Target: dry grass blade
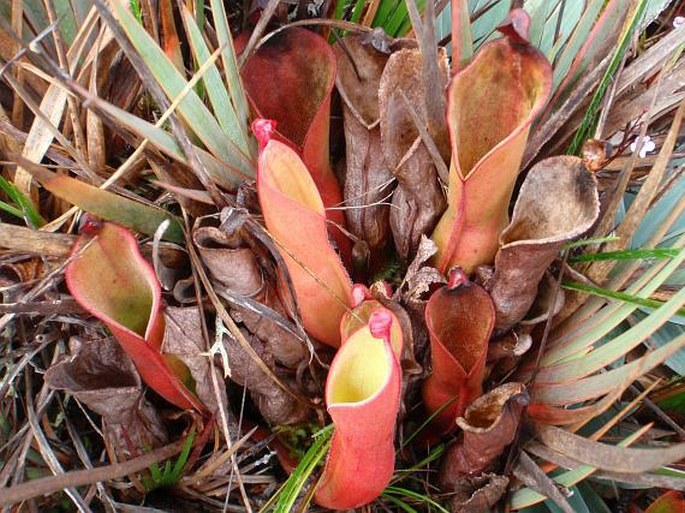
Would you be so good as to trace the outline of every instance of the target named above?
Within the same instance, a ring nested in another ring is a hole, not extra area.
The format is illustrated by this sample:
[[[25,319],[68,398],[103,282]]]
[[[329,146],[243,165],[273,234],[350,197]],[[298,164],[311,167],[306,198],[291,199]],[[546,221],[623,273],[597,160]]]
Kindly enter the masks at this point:
[[[56,257],[64,257],[69,254],[76,238],[70,235],[36,231],[32,229],[26,228],[5,223],[0,223],[0,247],[11,251],[18,254],[33,254]]]
[[[657,70],[663,67],[667,60],[677,51],[679,47],[685,43],[685,29],[681,28],[670,32],[648,49],[627,67],[622,73],[618,81],[616,94],[620,95]]]
[[[561,508],[564,513],[573,513],[574,511],[568,502],[566,497],[559,489],[552,479],[548,476],[542,470],[525,451],[521,451],[518,462],[512,474],[533,490],[551,499]]]
[[[427,2],[424,12],[424,23],[421,24],[415,0],[407,0],[407,6],[414,30],[418,39],[422,57],[422,77],[425,89],[425,110],[429,132],[438,148],[444,161],[449,160],[450,151],[447,124],[445,115],[446,101],[440,67],[435,30],[435,15],[432,2]]]
[[[43,115],[37,116],[29,132],[29,136],[24,146],[23,156],[33,161],[40,161],[44,156],[54,137],[62,134],[54,127],[58,127],[62,118],[68,97],[66,93],[53,84],[48,90],[38,107]],[[78,62],[82,56],[83,46],[79,44],[73,44],[65,56],[60,50],[60,64],[70,73],[74,73]],[[26,196],[35,199],[31,185],[31,177],[24,169],[18,168],[16,172],[15,183]],[[77,39],[86,40],[95,27],[93,21],[95,17],[92,11],[87,22],[80,29]],[[56,25],[53,34],[60,49],[62,45],[59,29]],[[54,18],[54,12],[51,2],[47,2],[48,11]],[[75,105],[72,98],[70,102],[70,110],[74,114]],[[83,148],[83,144],[77,144],[75,154],[82,154],[78,147]],[[72,123],[76,117],[72,116]]]
[[[578,483],[584,479],[596,473],[598,469],[594,467],[586,465],[582,465],[576,469],[568,471],[554,477],[554,480],[559,486],[570,487]],[[546,497],[532,490],[526,488],[516,491],[509,499],[509,505],[514,510],[519,510],[546,500]],[[633,444],[652,428],[652,424],[648,424],[618,443],[617,448],[627,447]],[[538,448],[546,454],[553,453],[542,444],[535,443],[531,443],[529,449],[531,453],[537,452]]]
[[[535,423],[534,430],[538,439],[551,449],[576,460],[594,467],[614,472],[633,473],[641,473],[650,471],[679,460],[685,457],[685,443],[671,446],[666,448],[638,449],[619,448],[605,444],[601,444],[570,433],[565,430],[556,427]]]
[[[32,95],[28,90],[9,74],[6,74],[5,79],[18,95],[27,105],[36,117],[36,120],[41,120],[42,124],[41,127],[50,132],[51,136],[53,136],[77,163],[81,171],[87,175],[89,179],[97,183],[102,181],[92,169],[83,155],[79,153],[41,108],[33,99]],[[27,142],[24,147],[24,154],[28,153],[26,149],[30,147],[27,138]],[[45,140],[42,136],[43,132],[41,130],[41,141]],[[50,144],[48,140],[45,153]],[[58,124],[61,118],[61,114],[56,123]]]
[[[683,490],[685,487],[685,480],[646,472],[632,474],[626,473],[602,471],[601,469],[597,469],[592,473],[597,477],[601,476],[621,482],[637,484],[641,482],[649,486],[663,487]],[[555,465],[570,470],[579,470],[587,466],[579,461],[553,450],[538,442],[530,442],[525,446],[530,453]]]
[[[31,379],[32,373],[29,372],[24,375],[27,382],[27,417],[33,436],[37,443],[40,454],[47,463],[51,471],[57,476],[64,475],[64,471],[39,424],[34,407],[34,402],[31,396],[32,391],[32,387],[28,386]],[[90,509],[74,486],[64,487],[64,490],[79,511],[84,512],[90,512]],[[47,389],[47,384],[43,386]],[[2,504],[2,499],[0,499],[0,504]]]
[[[685,333],[675,338],[665,345],[648,353],[644,356],[629,363],[601,374],[580,379],[578,381],[552,384],[543,384],[535,389],[534,399],[541,404],[550,405],[572,405],[602,397],[608,394],[612,395],[624,390],[634,381],[656,367],[685,346]],[[581,422],[587,418],[579,414],[575,417],[574,422]]]
[[[240,123],[241,131],[245,134],[249,134],[249,106],[241,80],[240,74],[228,20],[225,9],[224,4],[221,0],[210,0],[210,6],[213,14],[214,22],[214,27],[216,31],[219,44],[224,49],[222,52],[222,59],[228,92],[233,102],[236,114]],[[251,151],[251,155],[255,153],[254,141],[252,142]]]
[[[269,23],[280,3],[280,0],[269,0],[269,1],[260,17],[258,22],[251,34],[247,43],[243,51],[238,60],[238,68],[242,69],[247,60],[258,47],[258,42],[264,33]],[[262,40],[260,44],[265,43]]]

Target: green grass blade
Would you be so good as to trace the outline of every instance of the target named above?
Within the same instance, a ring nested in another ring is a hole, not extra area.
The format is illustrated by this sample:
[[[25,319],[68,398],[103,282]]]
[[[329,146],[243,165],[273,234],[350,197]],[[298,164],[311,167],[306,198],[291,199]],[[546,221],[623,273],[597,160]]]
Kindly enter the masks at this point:
[[[93,95],[85,97],[93,106],[124,128],[141,137],[147,140],[159,150],[176,160],[187,165],[187,160],[175,139],[171,134],[147,121]]]
[[[560,24],[562,25],[561,32],[569,39],[563,48],[557,55],[554,64],[553,87],[553,92],[558,87],[562,80],[567,75],[576,56],[587,39],[605,3],[605,0],[591,0],[587,5],[579,19],[575,25],[575,28],[564,26],[564,21]],[[569,10],[569,3],[567,3],[565,11]],[[565,32],[572,29],[572,36],[570,32]]]
[[[2,210],[9,214],[14,216],[20,219],[24,220],[24,216],[23,211],[19,209],[2,201],[0,201],[0,210]]]
[[[434,412],[423,421],[402,443],[401,448],[408,446],[433,420],[435,418],[442,413],[442,411],[453,403],[456,399],[458,398],[454,397],[443,404]]]
[[[496,37],[496,27],[506,19],[511,5],[511,1],[499,0],[492,0],[485,2],[481,2],[477,7],[470,9],[473,18],[473,14],[480,13],[477,18],[472,23],[472,35],[475,53],[482,44],[492,37]]]
[[[440,459],[446,450],[446,444],[441,444],[432,448],[429,454],[424,458],[412,466],[405,469],[397,469],[393,478],[390,484],[395,484],[410,476],[419,469],[423,468],[431,463]]]
[[[530,14],[531,22],[529,29],[529,37],[532,45],[541,50],[546,56],[550,49],[551,48],[543,49],[541,46],[542,36],[550,15],[555,6],[555,3],[544,0],[529,0],[525,5],[526,11]]]
[[[657,309],[666,304],[662,301],[639,297],[628,293],[602,288],[574,282],[563,282],[562,288],[579,292],[591,294],[600,297],[625,302],[636,306]],[[679,309],[676,314],[679,315],[685,315],[685,309]]]
[[[185,241],[182,224],[180,219],[159,208],[148,205],[87,184],[80,180],[51,172],[40,166],[17,156],[18,162],[25,167],[43,186],[48,191],[82,209],[106,220],[112,221],[128,227],[137,232],[152,236],[161,224],[166,221],[169,225],[163,236],[163,239],[181,243]]]
[[[256,155],[256,149],[255,140],[249,136],[250,132],[249,125],[249,105],[239,72],[233,41],[223,0],[210,0],[210,5],[213,16],[214,26],[217,36],[219,46],[223,48],[222,55],[222,59],[229,95],[231,97],[240,126],[241,131],[245,134],[251,144],[251,148],[250,155]]]
[[[398,7],[400,4],[404,3],[404,0],[383,0],[380,4],[377,11],[373,21],[373,26],[378,27],[385,28],[385,26],[388,22],[393,13]]]
[[[60,20],[58,25],[61,37],[68,48],[75,39],[77,33],[79,24],[75,17],[70,4],[70,0],[52,0],[53,6],[55,12],[56,18]]]
[[[402,497],[409,497],[434,507],[441,513],[450,513],[448,510],[428,496],[405,488],[389,486],[384,490],[383,494],[386,498],[391,495],[398,495]]]
[[[166,486],[170,484],[170,480],[172,467],[171,460],[167,460],[165,463],[163,472],[162,473],[162,478],[161,482],[162,486]]]
[[[404,2],[400,2],[397,7],[393,12],[386,20],[382,27],[387,33],[394,37],[398,37],[400,34],[400,30],[406,19],[408,19],[408,12]],[[417,1],[417,6],[421,11],[422,5],[421,7]]]
[[[156,485],[156,484],[161,482],[163,477],[163,474],[158,463],[153,463],[149,468],[150,473],[152,482]]]
[[[184,467],[187,461],[195,439],[195,428],[193,427],[189,433],[185,441],[181,452],[179,455],[169,476],[173,483],[177,483],[180,478]]]
[[[648,337],[655,332],[672,317],[685,302],[685,289],[682,290],[662,306],[637,324],[604,344],[579,358],[542,369],[537,378],[537,382],[561,382],[575,380],[597,371],[622,357],[640,344]]]
[[[667,259],[677,257],[679,250],[671,248],[660,248],[658,249],[642,250],[644,249],[603,252],[591,254],[583,254],[569,257],[568,262],[572,263],[611,260],[619,261],[626,260],[659,259]]]
[[[38,228],[44,225],[45,221],[39,213],[31,201],[23,195],[19,189],[12,183],[0,175],[0,188],[18,208],[13,207],[3,202],[5,206],[3,210],[25,220],[28,226],[34,228]]]
[[[356,4],[353,10],[352,14],[350,18],[350,21],[354,23],[358,23],[362,13],[364,5],[366,4],[366,0],[357,0]]]
[[[314,435],[315,440],[291,475],[278,493],[278,499],[274,508],[274,513],[289,513],[298,497],[308,477],[312,474],[316,467],[328,452],[333,434],[333,424],[323,429]]]
[[[140,0],[129,0],[129,7],[131,12],[136,19],[141,25],[143,24],[142,9],[140,2]]]
[[[178,107],[178,111],[208,150],[214,155],[247,176],[254,175],[252,163],[224,134],[216,119],[195,92],[190,89]],[[121,3],[121,0],[114,0],[110,5],[131,43],[147,66],[152,74],[167,96],[172,100],[186,90],[187,82],[158,45]]]
[[[599,85],[592,98],[583,120],[575,135],[567,153],[575,155],[579,153],[584,142],[591,137],[596,126],[602,101],[621,62],[631,40],[634,32],[644,15],[649,0],[640,0],[639,4],[632,14],[631,18],[627,27],[616,44],[614,53],[607,69]]]
[[[413,508],[405,502],[391,495],[383,493],[382,495],[386,500],[390,502],[396,506],[401,510],[407,513],[418,513],[418,511]]]
[[[576,330],[549,344],[540,364],[544,367],[563,360],[579,353],[584,349],[592,346],[604,337],[636,310],[637,306],[630,303],[618,302],[606,306],[592,317],[591,321],[586,322]],[[685,251],[681,251],[677,257],[669,261],[665,260],[659,261],[651,267],[647,269],[637,281],[627,289],[627,293],[638,297],[647,298],[657,290],[679,267],[685,260]],[[681,247],[683,239],[675,246]]]
[[[224,133],[244,154],[249,155],[251,151],[248,142],[247,135],[243,132],[243,128],[237,116],[227,90],[222,80],[216,65],[212,65],[203,76],[203,81],[216,117]],[[210,59],[211,53],[205,42],[201,32],[192,15],[185,7],[182,12],[184,24],[192,52],[198,66]]]

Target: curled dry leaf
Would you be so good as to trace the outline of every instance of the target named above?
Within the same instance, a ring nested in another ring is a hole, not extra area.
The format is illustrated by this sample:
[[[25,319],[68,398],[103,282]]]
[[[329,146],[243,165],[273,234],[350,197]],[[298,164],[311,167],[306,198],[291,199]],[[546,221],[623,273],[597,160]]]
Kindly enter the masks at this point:
[[[109,447],[115,454],[133,456],[153,448],[163,446],[167,441],[167,434],[158,413],[146,399],[139,375],[132,362],[114,338],[92,341],[83,341],[72,337],[69,343],[72,355],[49,368],[45,374],[45,381],[50,387],[68,392],[89,408],[102,417],[103,431]]]
[[[550,64],[541,52],[522,39],[521,32],[527,25],[520,19],[529,17],[522,9],[513,9],[509,15],[512,23],[503,25],[502,29],[507,36],[484,45],[471,63],[454,77],[448,89],[448,123],[452,148],[452,161],[449,174],[448,207],[432,235],[439,248],[435,266],[443,272],[458,264],[469,274],[479,265],[492,264],[497,250],[499,235],[508,223],[508,208],[532,121],[545,105],[550,92],[552,77]]]
[[[220,386],[215,390],[211,374],[212,370],[206,352],[207,348],[203,346],[201,311],[196,307],[174,308],[169,307],[165,310],[166,326],[164,341],[165,350],[180,359],[189,369],[195,384],[195,392],[198,398],[217,416],[220,408],[226,408],[228,404],[224,386]],[[223,383],[223,379],[219,370],[214,368],[217,383]]]
[[[403,46],[416,44],[411,40],[395,40],[386,36],[382,29],[375,29],[372,33],[349,36],[333,45],[338,64],[336,85],[343,102],[343,110],[346,156],[346,169],[344,187],[344,195],[348,228],[353,234],[367,243],[372,254],[387,243],[389,232],[389,198],[394,188],[394,176],[385,161],[381,147],[379,100],[378,96],[381,77],[391,53]]]
[[[438,436],[456,428],[455,420],[460,416],[471,402],[482,394],[482,381],[484,376],[488,342],[495,322],[495,314],[492,302],[487,292],[477,284],[469,282],[454,283],[454,277],[462,271],[454,271],[451,277],[450,283],[433,294],[427,304],[425,314],[425,321],[430,335],[432,372],[423,384],[423,400],[428,413],[432,414],[443,408],[433,419],[433,430]]]
[[[43,277],[59,264],[57,262],[42,258],[36,257],[29,257],[20,259],[9,259],[0,263],[0,292],[4,304],[12,303],[20,301],[25,292],[25,287],[20,284],[28,285],[33,281]]]
[[[357,330],[344,342],[333,360],[327,380],[325,393],[327,408],[335,426],[328,459],[315,493],[315,501],[321,506],[336,510],[357,508],[374,500],[389,483],[393,473],[395,460],[394,439],[395,426],[400,402],[401,382],[401,371],[390,341],[393,320],[387,309],[372,312],[365,327]]]
[[[445,277],[436,269],[426,264],[437,251],[437,247],[433,241],[422,234],[418,249],[415,256],[409,265],[406,272],[402,283],[398,288],[394,298],[400,299],[413,309],[423,312],[422,307],[425,303],[424,297],[435,284],[447,284]]]
[[[231,309],[250,332],[269,346],[269,350],[279,364],[294,369],[309,356],[304,343],[291,331],[282,327],[288,323],[286,309],[281,302],[277,289],[276,271],[272,262],[254,239],[245,225],[246,217],[242,212],[234,209],[229,209],[223,212],[221,226],[216,226],[216,218],[212,216],[199,220],[193,232],[193,240],[204,263],[208,268],[218,294],[226,298],[230,293]],[[251,299],[249,307],[240,305],[239,296],[246,303]]]
[[[258,192],[266,227],[273,237],[285,262],[292,281],[303,324],[308,333],[322,342],[335,347],[340,345],[340,322],[351,301],[351,281],[338,255],[329,242],[323,203],[314,182],[297,154],[288,146],[274,139],[268,141],[268,134],[256,127],[263,145],[258,162]]]
[[[517,358],[525,354],[532,346],[532,338],[530,334],[524,333],[509,332],[505,335],[491,342],[488,349],[487,360],[488,363],[503,359]]]
[[[428,149],[422,140],[411,110],[426,125],[426,93],[422,77],[422,58],[419,49],[403,49],[391,55],[381,77],[379,93],[381,139],[383,154],[398,182],[392,201],[393,206],[390,211],[390,224],[397,251],[402,259],[410,259],[416,253],[422,234],[430,233],[445,208],[445,199],[438,178],[436,167]],[[448,68],[444,49],[440,49],[439,60],[442,81],[447,82]]]
[[[508,477],[488,473],[477,476],[466,477],[456,483],[450,504],[450,509],[452,513],[489,513],[506,492],[510,481]]]
[[[275,425],[289,425],[300,424],[306,421],[311,415],[311,409],[275,383],[272,378],[259,368],[253,359],[242,347],[238,342],[225,334],[223,341],[230,364],[230,376],[231,380],[247,389],[250,393],[264,419],[269,423]],[[245,338],[260,358],[278,377],[284,385],[294,389],[298,385],[290,372],[283,372],[276,365],[273,357],[268,348],[262,341],[241,329]]]
[[[447,450],[440,473],[440,482],[444,489],[453,490],[465,476],[474,476],[489,470],[506,448],[515,438],[523,411],[530,401],[524,384],[511,382],[504,384],[475,400],[457,420],[457,424],[463,431],[456,443]]]
[[[522,186],[514,210],[511,223],[500,235],[500,247],[496,257],[494,276],[484,285],[492,296],[497,313],[496,327],[497,331],[505,331],[524,318],[533,304],[538,293],[538,286],[546,271],[564,244],[582,235],[593,225],[599,214],[599,201],[595,177],[583,165],[581,159],[569,155],[550,158],[538,163],[531,169]],[[550,301],[549,294],[540,296],[540,300],[548,299],[547,305],[539,307],[528,316],[532,319],[545,315],[544,307],[549,311]],[[543,289],[553,293],[548,286]]]
[[[208,218],[199,219],[193,232],[193,239],[204,264],[208,269],[213,279],[238,294],[249,296],[257,296],[265,289],[265,279],[253,248],[246,243],[244,231],[239,228],[230,233],[218,226],[207,225]]]
[[[330,102],[336,74],[336,58],[328,42],[320,36],[303,28],[291,27],[274,35],[247,59],[241,73],[248,98],[258,117],[276,120],[278,125],[273,138],[292,147],[302,159],[317,187],[326,210],[326,217],[334,223],[344,227],[345,221],[343,211],[330,209],[340,206],[343,198],[341,188],[333,172],[329,158]],[[336,242],[345,262],[350,262],[351,244],[348,238],[332,224],[329,231]],[[245,44],[247,40],[243,35],[236,43],[238,47]]]
[[[519,360],[532,346],[533,340],[527,328],[516,331],[510,331],[491,341],[488,348],[487,361],[488,372],[487,379],[496,382],[501,382],[517,368]]]

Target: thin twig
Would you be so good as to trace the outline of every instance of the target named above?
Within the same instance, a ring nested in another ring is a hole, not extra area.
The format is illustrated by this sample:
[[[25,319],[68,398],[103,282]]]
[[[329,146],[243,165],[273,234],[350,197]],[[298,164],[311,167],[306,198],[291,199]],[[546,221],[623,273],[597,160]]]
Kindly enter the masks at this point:
[[[97,482],[123,478],[130,474],[142,471],[153,465],[180,453],[186,440],[180,440],[174,443],[155,450],[142,456],[120,463],[89,469],[68,472],[64,474],[41,478],[22,483],[8,488],[0,489],[0,506],[7,506],[42,496],[55,493],[64,489],[93,484]]]
[[[280,0],[269,0],[268,4],[262,13],[257,24],[254,29],[243,52],[238,59],[238,68],[242,69],[245,63],[249,57],[263,42],[258,45],[257,44],[280,3]]]
[[[681,441],[685,441],[685,429],[672,419],[655,403],[648,397],[644,396],[643,401],[644,405],[650,409],[654,413],[665,423],[676,432]],[[639,395],[640,391],[635,385],[631,385],[630,390]]]

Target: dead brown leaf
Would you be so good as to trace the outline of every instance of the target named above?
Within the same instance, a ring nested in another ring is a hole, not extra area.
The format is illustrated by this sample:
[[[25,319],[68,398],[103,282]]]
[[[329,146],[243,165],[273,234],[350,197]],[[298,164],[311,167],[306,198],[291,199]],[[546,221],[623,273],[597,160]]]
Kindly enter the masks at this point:
[[[569,504],[566,497],[559,488],[560,486],[535,463],[526,452],[521,451],[517,464],[513,471],[514,476],[532,489],[554,501],[561,509],[565,513],[574,513],[573,509]]]
[[[212,217],[202,219],[193,233],[193,238],[204,264],[209,268],[211,276],[217,281],[216,289],[219,294],[232,302],[232,309],[237,319],[243,323],[251,333],[259,338],[269,346],[269,351],[280,365],[290,368],[297,368],[309,355],[307,347],[297,334],[295,329],[288,320],[286,310],[282,303],[277,290],[276,270],[274,265],[246,228],[243,222],[245,218],[240,219],[228,216],[220,226],[207,225],[216,219]]]
[[[424,235],[422,235],[420,241],[415,257],[409,265],[402,283],[398,288],[395,294],[396,298],[401,297],[404,302],[414,307],[424,304],[426,300],[424,297],[433,285],[448,283],[445,277],[436,269],[425,264],[437,251],[437,246],[433,241]]]
[[[422,71],[422,60],[420,51],[415,49],[404,49],[393,54],[388,61],[382,76],[379,90],[381,139],[384,157],[398,181],[398,186],[393,195],[390,223],[397,251],[402,259],[411,259],[419,247],[421,235],[432,231],[446,206],[446,201],[438,179],[436,167],[428,149],[423,142],[411,112],[411,108],[426,125],[425,91],[423,82],[420,78]],[[440,59],[442,78],[446,84],[448,74],[445,53],[441,50]]]
[[[224,344],[230,361],[230,376],[233,381],[246,388],[250,393],[264,419],[271,424],[290,425],[304,423],[311,414],[311,410],[305,405],[273,382],[271,378],[258,368],[251,356],[247,354],[237,342],[229,338],[224,338]],[[242,330],[245,337],[259,357],[272,369],[276,368],[273,356],[263,342],[257,338]],[[294,389],[296,385],[295,380],[279,374],[279,378],[287,385]]]
[[[114,338],[90,341],[85,341],[74,337],[70,340],[71,356],[54,365],[45,372],[45,381],[50,387],[68,392],[96,413],[102,416],[103,432],[109,448],[120,458],[124,455],[127,459],[155,447],[160,447],[167,443],[167,433],[157,412],[144,396],[144,392],[139,375],[132,362]]]
[[[522,319],[530,309],[538,293],[538,286],[546,271],[565,243],[578,237],[591,228],[600,213],[596,181],[593,175],[587,171],[578,157],[561,156],[547,159],[537,164],[531,169],[522,186],[514,210],[511,223],[502,233],[499,240],[500,247],[496,256],[494,276],[484,284],[494,300],[497,313],[496,329],[500,332],[506,331]]]
[[[219,408],[226,408],[228,403],[224,388],[219,386],[219,398],[215,392],[211,375],[212,369],[208,357],[204,354],[208,349],[204,347],[202,332],[200,310],[196,307],[185,307],[179,308],[169,307],[165,309],[166,326],[163,345],[165,353],[172,354],[181,360],[188,368],[195,382],[195,392],[201,401],[214,413],[218,415]],[[218,381],[223,382],[218,369],[214,369]]]
[[[379,29],[367,34],[348,36],[334,45],[338,66],[336,85],[343,102],[344,129],[346,148],[346,169],[344,191],[346,217],[350,231],[367,243],[372,255],[388,242],[389,231],[389,198],[395,186],[393,174],[384,157],[381,147],[379,100],[379,87],[382,74],[391,53],[401,47],[415,46],[414,40],[395,40],[387,36]]]
[[[445,490],[455,490],[461,480],[467,476],[476,476],[490,469],[508,445],[514,440],[522,414],[529,401],[525,385],[518,383],[506,383],[475,400],[466,410],[463,417],[457,418],[457,424],[463,431],[456,443],[447,450],[440,473],[440,482]]]
[[[485,513],[490,512],[492,507],[499,501],[506,491],[509,483],[509,477],[493,474],[484,474],[474,477],[467,477],[463,479],[456,485],[453,497],[450,504],[452,513]]]

